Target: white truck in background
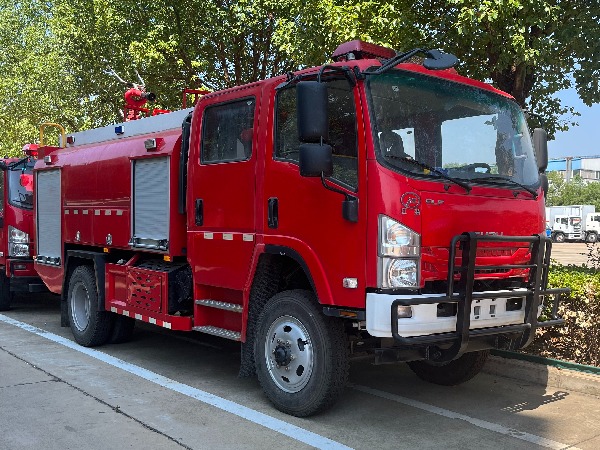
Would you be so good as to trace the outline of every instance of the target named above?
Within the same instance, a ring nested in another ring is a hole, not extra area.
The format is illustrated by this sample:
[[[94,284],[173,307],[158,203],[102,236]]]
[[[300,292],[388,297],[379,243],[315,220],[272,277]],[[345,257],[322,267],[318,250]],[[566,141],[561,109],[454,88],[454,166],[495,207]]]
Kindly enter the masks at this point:
[[[597,242],[600,234],[600,212],[596,213],[594,205],[569,205],[567,206],[558,206],[546,207],[546,223],[547,229],[550,229],[552,240],[559,243],[567,240],[574,241],[582,241],[592,243]]]

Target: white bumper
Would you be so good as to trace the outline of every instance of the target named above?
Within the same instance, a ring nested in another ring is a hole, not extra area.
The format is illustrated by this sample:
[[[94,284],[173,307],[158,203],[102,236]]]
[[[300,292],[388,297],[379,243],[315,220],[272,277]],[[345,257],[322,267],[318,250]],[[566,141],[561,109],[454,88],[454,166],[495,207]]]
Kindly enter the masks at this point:
[[[479,300],[474,300],[472,304],[470,327],[472,329],[518,324],[523,323],[525,316],[525,299],[523,295],[523,303],[520,310],[506,311],[506,298],[494,298],[494,294],[509,292],[510,291],[489,291],[490,297]],[[439,333],[456,331],[456,316],[448,317],[437,317],[437,303],[416,305],[412,305],[412,317],[398,319],[398,334],[403,337],[419,336]],[[404,295],[395,295],[368,293],[366,300],[366,328],[370,335],[377,337],[392,337],[391,320],[391,308],[394,301],[400,299],[407,299],[444,297],[444,294]],[[526,289],[510,290],[515,295],[511,298],[521,297],[520,292]]]

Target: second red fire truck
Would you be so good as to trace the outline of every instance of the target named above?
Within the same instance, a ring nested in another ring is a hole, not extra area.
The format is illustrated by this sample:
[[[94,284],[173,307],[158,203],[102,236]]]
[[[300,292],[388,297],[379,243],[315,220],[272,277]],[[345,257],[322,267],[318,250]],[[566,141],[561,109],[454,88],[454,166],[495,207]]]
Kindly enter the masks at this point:
[[[267,397],[281,410],[301,417],[324,410],[342,393],[347,379],[349,356],[371,352],[377,363],[405,361],[424,380],[447,385],[464,382],[479,372],[491,348],[522,349],[532,341],[536,328],[562,323],[556,316],[559,290],[546,290],[551,243],[544,236],[544,190],[547,153],[545,132],[537,129],[531,138],[522,110],[508,94],[455,73],[453,56],[433,49],[401,53],[355,40],[337,48],[331,64],[205,95],[192,108],[65,136],[62,148],[45,147],[35,169],[36,270],[51,291],[62,295],[65,322],[69,323],[77,342],[88,347],[129,339],[136,319],[170,329],[211,334],[242,342],[242,375],[256,372]],[[553,320],[537,323],[543,300],[552,310]]]
[[[33,264],[34,247],[33,234],[33,169],[35,162],[37,145],[29,144],[24,148],[25,158],[7,158],[0,160],[0,307],[0,311],[4,311],[10,308],[14,294],[20,292],[41,292],[46,291],[46,287],[38,276]]]

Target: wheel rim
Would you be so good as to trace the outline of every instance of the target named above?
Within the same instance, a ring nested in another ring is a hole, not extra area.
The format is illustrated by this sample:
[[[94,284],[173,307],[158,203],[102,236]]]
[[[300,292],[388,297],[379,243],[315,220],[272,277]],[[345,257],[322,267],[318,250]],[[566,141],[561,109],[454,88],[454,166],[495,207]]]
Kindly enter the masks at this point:
[[[73,323],[79,331],[84,331],[88,326],[90,318],[90,298],[87,290],[83,283],[78,283],[73,287],[70,299]]]
[[[306,386],[310,379],[314,364],[314,354],[309,333],[299,320],[291,316],[282,316],[275,320],[269,328],[265,345],[265,354],[267,369],[274,383],[282,390],[289,393],[299,392]]]
[[[556,241],[559,242],[563,242],[564,240],[564,235],[560,234],[559,233],[556,237]]]

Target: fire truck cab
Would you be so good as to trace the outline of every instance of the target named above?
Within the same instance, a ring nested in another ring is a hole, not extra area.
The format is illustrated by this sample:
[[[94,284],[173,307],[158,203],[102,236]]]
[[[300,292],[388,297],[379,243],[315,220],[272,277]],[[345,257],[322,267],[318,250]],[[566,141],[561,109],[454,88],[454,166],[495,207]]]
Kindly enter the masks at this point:
[[[26,154],[25,158],[11,158],[0,160],[0,166],[2,170],[0,176],[0,293],[0,311],[9,310],[14,292],[41,292],[46,291],[46,287],[38,276],[33,264],[34,247],[33,232],[33,169],[35,162],[36,144],[30,144],[25,146],[24,150]]]

